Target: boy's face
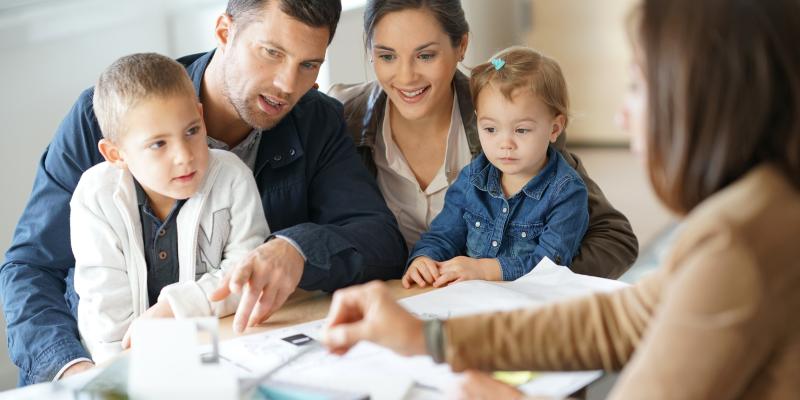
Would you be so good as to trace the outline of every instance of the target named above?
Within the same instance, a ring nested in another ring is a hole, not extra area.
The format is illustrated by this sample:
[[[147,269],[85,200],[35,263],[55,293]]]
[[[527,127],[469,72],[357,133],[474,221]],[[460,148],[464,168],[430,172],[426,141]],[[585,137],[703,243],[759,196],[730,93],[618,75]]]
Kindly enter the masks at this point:
[[[255,20],[245,25],[236,25],[226,16],[221,16],[217,23],[218,51],[223,55],[222,76],[223,92],[239,117],[250,126],[259,129],[271,129],[290,111],[301,97],[313,87],[325,57],[329,36],[328,27],[311,27],[280,11],[279,1],[270,1]]]
[[[155,97],[141,101],[127,111],[123,119],[123,129],[116,143],[111,145],[117,150],[118,160],[113,164],[127,168],[142,186],[150,199],[157,207],[172,204],[173,200],[190,198],[198,190],[207,170],[209,153],[206,140],[206,132],[202,117],[202,106],[191,96],[181,94],[168,97]]]
[[[555,116],[543,102],[528,89],[514,89],[511,102],[493,85],[488,84],[480,92],[477,99],[476,110],[480,141],[484,152],[490,162],[502,172],[505,178],[518,178],[526,182],[534,177],[546,163],[546,153],[549,143],[555,142],[563,129],[564,117],[560,115]]]

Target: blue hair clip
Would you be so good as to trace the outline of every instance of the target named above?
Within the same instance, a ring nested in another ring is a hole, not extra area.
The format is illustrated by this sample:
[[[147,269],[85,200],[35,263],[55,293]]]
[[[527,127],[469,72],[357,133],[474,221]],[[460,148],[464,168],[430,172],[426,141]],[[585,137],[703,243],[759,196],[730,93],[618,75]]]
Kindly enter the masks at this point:
[[[499,71],[505,64],[505,62],[503,59],[497,58],[492,58],[490,61],[494,67],[495,69]]]

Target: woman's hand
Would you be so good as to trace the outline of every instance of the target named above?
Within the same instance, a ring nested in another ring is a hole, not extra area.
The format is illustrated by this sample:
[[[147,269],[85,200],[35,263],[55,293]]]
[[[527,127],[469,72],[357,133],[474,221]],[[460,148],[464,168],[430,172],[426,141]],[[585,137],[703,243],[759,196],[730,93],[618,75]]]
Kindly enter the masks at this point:
[[[416,355],[427,354],[423,330],[423,322],[410,314],[393,299],[383,282],[374,281],[363,285],[338,290],[334,294],[322,340],[331,351],[338,354],[344,354],[359,341],[366,340],[389,348],[402,355]]]
[[[461,378],[453,389],[448,394],[448,398],[459,399],[504,399],[515,400],[525,398],[525,394],[514,387],[494,379],[488,375],[475,371],[469,370],[464,372]]]

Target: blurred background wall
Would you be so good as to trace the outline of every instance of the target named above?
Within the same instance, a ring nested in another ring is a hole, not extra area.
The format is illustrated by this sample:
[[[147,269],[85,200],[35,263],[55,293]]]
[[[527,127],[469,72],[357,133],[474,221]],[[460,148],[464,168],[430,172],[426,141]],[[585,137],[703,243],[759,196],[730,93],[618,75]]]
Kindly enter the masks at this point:
[[[0,0],[0,168],[3,195],[0,210],[0,248],[7,249],[20,214],[29,195],[38,160],[60,121],[81,91],[92,84],[100,72],[116,58],[133,52],[154,51],[174,57],[208,50],[214,46],[213,29],[215,19],[225,8],[226,0],[140,0],[135,2],[119,0]],[[602,186],[613,203],[629,216],[642,242],[647,242],[670,218],[655,201],[642,173],[625,148],[628,139],[613,125],[613,116],[622,98],[629,56],[623,26],[624,17],[634,0],[607,0],[602,2],[574,0],[462,0],[472,33],[464,68],[482,62],[499,50],[513,44],[531,45],[561,62],[571,93],[574,118],[569,130],[570,146],[582,156],[591,174]],[[373,76],[363,50],[362,18],[364,0],[344,0],[342,18],[319,78],[321,89],[326,90],[332,82],[363,82]],[[15,387],[17,373],[7,356],[5,329],[0,329],[0,390]]]

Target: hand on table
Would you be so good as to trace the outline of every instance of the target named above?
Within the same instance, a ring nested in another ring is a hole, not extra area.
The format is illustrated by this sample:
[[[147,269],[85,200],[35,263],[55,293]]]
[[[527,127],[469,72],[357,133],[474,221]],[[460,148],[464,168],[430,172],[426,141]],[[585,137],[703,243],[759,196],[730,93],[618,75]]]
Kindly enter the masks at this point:
[[[448,392],[448,398],[459,399],[506,399],[515,400],[525,398],[525,394],[514,387],[494,379],[485,373],[469,370],[464,372],[454,388]]]
[[[420,256],[415,258],[406,271],[401,281],[404,288],[409,289],[415,282],[419,287],[424,287],[428,284],[433,284],[435,280],[439,277],[439,270],[438,263],[430,258],[425,256]]]
[[[433,286],[438,288],[454,282],[458,282],[468,280],[482,280],[493,281],[502,280],[502,274],[499,262],[493,258],[476,259],[464,256],[459,256],[446,261],[438,263],[438,278],[433,282]]]
[[[68,377],[88,370],[94,367],[96,365],[90,361],[81,361],[72,365],[65,370],[59,378],[59,380],[64,379]]]
[[[216,290],[208,298],[212,301],[219,301],[224,299],[232,293],[241,294],[241,299],[234,318],[233,325],[235,333],[242,333],[246,327],[252,327],[264,321],[273,313],[279,309],[299,284],[305,262],[298,250],[287,241],[280,238],[275,238],[264,243],[252,251],[234,267],[232,271],[226,274]]]
[[[159,301],[154,305],[152,306],[136,319],[159,318],[174,318],[174,314],[168,301]],[[122,340],[122,348],[127,349],[131,347],[131,338],[133,322],[128,328]]]
[[[491,258],[476,259],[464,256],[457,256],[447,261],[439,262],[424,256],[418,256],[409,266],[402,279],[403,286],[408,289],[415,283],[420,287],[424,287],[428,284],[438,288],[454,282],[469,280],[482,280],[495,281],[502,280],[502,273],[500,265],[497,259]]]

